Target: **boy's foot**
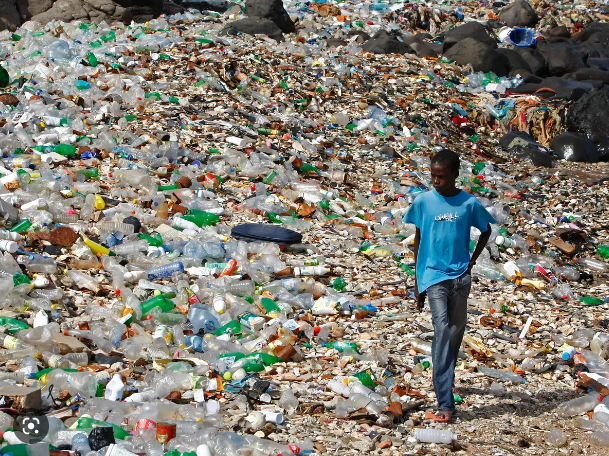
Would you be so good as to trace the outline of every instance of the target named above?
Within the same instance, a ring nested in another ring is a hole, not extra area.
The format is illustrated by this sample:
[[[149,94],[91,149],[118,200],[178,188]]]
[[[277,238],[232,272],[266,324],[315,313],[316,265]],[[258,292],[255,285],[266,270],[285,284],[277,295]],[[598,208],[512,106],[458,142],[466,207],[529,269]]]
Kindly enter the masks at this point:
[[[448,410],[439,410],[433,415],[432,419],[433,421],[441,423],[447,423],[451,421],[453,417],[453,412]]]

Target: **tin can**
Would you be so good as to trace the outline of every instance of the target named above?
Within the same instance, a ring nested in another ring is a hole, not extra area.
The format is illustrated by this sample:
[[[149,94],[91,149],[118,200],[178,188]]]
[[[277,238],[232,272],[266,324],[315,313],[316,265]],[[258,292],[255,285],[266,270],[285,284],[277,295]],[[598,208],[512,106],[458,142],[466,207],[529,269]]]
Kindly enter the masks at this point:
[[[166,443],[175,438],[176,434],[176,424],[174,423],[162,422],[158,422],[156,429],[156,440],[162,443]]]
[[[281,348],[281,350],[275,355],[279,358],[281,358],[282,362],[286,362],[293,358],[296,354],[296,352],[295,348],[291,345],[287,345]]]

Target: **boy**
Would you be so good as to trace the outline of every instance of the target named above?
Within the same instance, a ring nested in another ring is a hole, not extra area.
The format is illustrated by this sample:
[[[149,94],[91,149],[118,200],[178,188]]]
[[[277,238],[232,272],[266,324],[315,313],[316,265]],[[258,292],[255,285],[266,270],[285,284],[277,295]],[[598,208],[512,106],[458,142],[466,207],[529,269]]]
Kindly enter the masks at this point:
[[[474,196],[456,188],[455,182],[459,174],[460,161],[457,154],[445,148],[431,158],[431,176],[434,189],[417,197],[405,216],[404,221],[415,225],[414,254],[416,267],[415,286],[417,308],[420,312],[427,294],[435,333],[432,345],[433,383],[439,408],[434,419],[439,422],[449,422],[452,418],[455,408],[452,389],[454,384],[454,371],[467,320],[467,301],[471,286],[471,270],[487,243],[491,233],[490,223],[498,223]],[[469,250],[471,226],[477,228],[482,232],[470,260]]]

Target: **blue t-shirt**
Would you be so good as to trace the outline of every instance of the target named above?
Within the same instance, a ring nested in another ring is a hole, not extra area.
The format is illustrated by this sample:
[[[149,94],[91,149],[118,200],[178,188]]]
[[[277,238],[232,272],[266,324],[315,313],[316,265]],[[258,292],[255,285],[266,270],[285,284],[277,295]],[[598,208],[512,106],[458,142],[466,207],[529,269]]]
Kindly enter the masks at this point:
[[[404,222],[414,224],[421,232],[416,268],[417,281],[419,292],[423,292],[431,286],[446,280],[458,278],[467,271],[470,259],[469,249],[470,239],[470,230],[472,226],[477,228],[484,233],[489,223],[497,223],[490,213],[484,208],[477,198],[463,191],[452,197],[444,197],[434,189],[418,196],[404,217]]]

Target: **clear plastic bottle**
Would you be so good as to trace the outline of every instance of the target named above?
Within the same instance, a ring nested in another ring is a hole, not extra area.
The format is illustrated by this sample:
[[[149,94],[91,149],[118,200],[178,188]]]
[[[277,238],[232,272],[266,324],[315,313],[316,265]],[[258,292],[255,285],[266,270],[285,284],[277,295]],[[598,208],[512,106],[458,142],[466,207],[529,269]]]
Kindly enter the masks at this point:
[[[589,394],[560,404],[557,408],[557,413],[563,417],[569,417],[581,414],[593,410],[603,397],[598,394],[599,393],[593,392]]]
[[[84,456],[88,454],[91,450],[87,434],[83,433],[79,433],[73,436],[72,443],[72,451],[76,452],[76,456]]]
[[[431,429],[427,429],[415,428],[415,438],[420,442],[427,443],[450,444],[452,441],[457,439],[457,437],[452,431],[446,430]]]
[[[184,272],[184,264],[181,262],[176,262],[154,267],[147,271],[147,275],[149,280],[156,280],[169,277],[176,273],[180,273]]]
[[[483,373],[484,375],[504,381],[508,381],[516,383],[525,383],[526,380],[522,377],[514,372],[496,369],[488,368],[484,366],[479,367],[479,372]]]

